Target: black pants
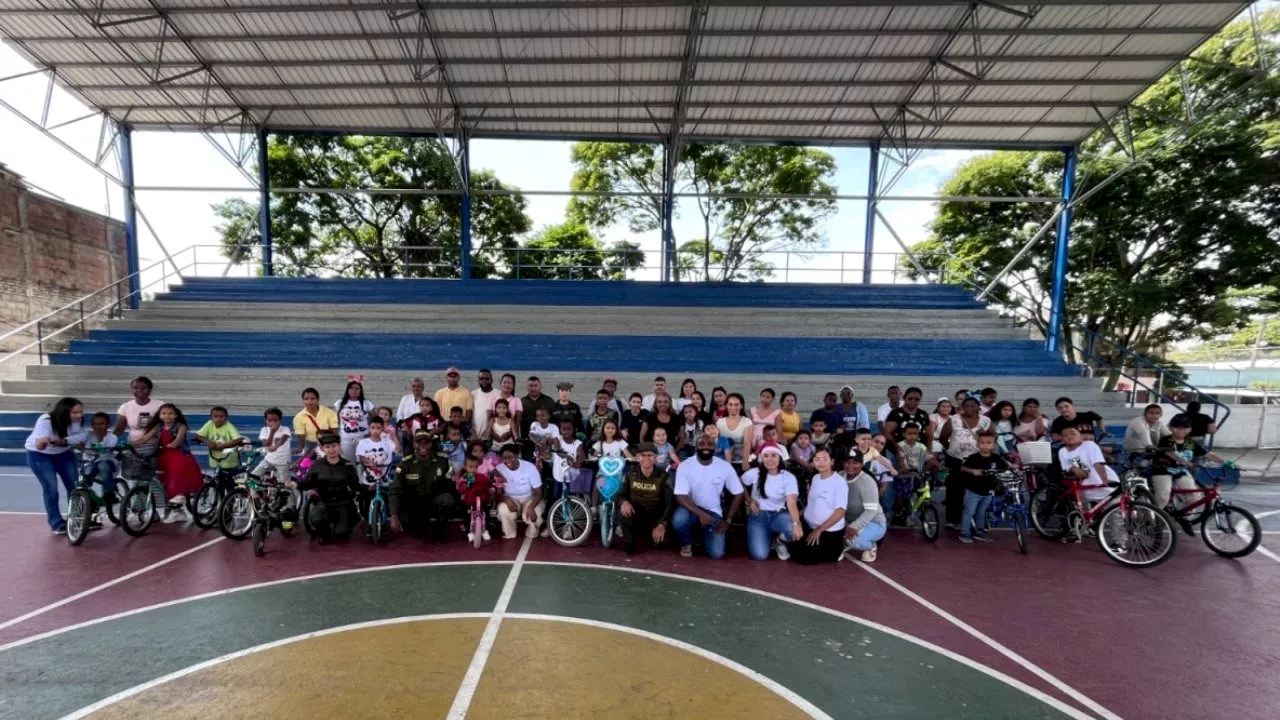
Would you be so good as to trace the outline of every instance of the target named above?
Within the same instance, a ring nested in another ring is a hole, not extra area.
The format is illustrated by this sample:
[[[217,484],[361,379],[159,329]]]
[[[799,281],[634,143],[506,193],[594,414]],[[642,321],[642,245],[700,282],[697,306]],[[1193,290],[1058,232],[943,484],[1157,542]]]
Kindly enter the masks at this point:
[[[948,471],[946,482],[945,505],[945,520],[947,524],[959,525],[963,517],[964,496],[967,486],[967,474],[960,471],[964,462],[949,455],[945,455],[945,460]]]
[[[637,550],[640,537],[652,537],[651,533],[662,521],[666,508],[661,504],[651,509],[632,503],[633,513],[631,517],[624,517],[620,510],[616,510],[618,525],[622,532],[625,551],[629,554],[634,554]],[[622,502],[617,502],[615,506],[620,506]]]
[[[442,493],[433,497],[426,495],[417,496],[405,494],[399,501],[399,517],[403,530],[416,538],[425,539],[429,532],[437,542],[443,542],[445,538],[446,521],[457,516],[458,496],[450,493]]]
[[[792,561],[802,565],[818,564],[838,561],[844,549],[844,530],[830,530],[822,533],[818,544],[810,546],[807,542],[807,536],[813,530],[807,523],[803,522],[803,536],[787,545]]]
[[[314,537],[326,542],[349,537],[353,531],[358,519],[355,505],[351,501],[336,503],[327,503],[318,501],[309,505],[309,520]]]

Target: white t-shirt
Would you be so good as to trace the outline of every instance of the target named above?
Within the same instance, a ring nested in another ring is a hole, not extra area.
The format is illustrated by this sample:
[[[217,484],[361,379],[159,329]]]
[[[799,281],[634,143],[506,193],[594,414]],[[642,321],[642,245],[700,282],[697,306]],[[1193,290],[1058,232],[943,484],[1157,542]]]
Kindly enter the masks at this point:
[[[394,442],[388,437],[384,437],[378,442],[366,437],[357,444],[356,455],[358,459],[370,459],[377,468],[372,470],[366,468],[366,472],[378,477],[385,473],[390,466],[395,450]]]
[[[562,482],[567,480],[569,471],[572,469],[570,465],[570,459],[575,458],[578,451],[582,445],[581,441],[575,440],[571,442],[567,442],[561,439],[557,447],[565,454],[563,455],[557,452],[552,455],[553,461],[553,477],[557,480]],[[567,455],[568,459],[564,456]]]
[[[675,413],[678,414],[682,412],[683,408],[691,403],[691,401],[682,397],[673,398],[673,405]]]
[[[752,487],[752,496],[756,499],[761,510],[769,512],[781,511],[786,509],[786,496],[791,495],[798,495],[798,481],[790,471],[782,470],[777,474],[770,477],[764,494],[756,485],[757,480],[760,473],[760,468],[751,468],[744,473],[741,478],[742,485]]]
[[[473,430],[477,435],[487,430],[487,423],[491,410],[491,406],[494,399],[500,396],[500,389],[494,388],[487,392],[477,388],[472,390],[473,402]]]
[[[398,422],[405,420],[419,412],[419,400],[415,400],[411,392],[401,398],[395,413],[395,418]]]
[[[619,439],[611,442],[607,442],[599,441],[595,443],[594,452],[600,457],[624,457],[624,451],[628,446],[627,441]]]
[[[375,406],[367,400],[362,404],[357,400],[338,401],[335,406],[339,421],[339,432],[342,437],[368,437],[368,419]]]
[[[1090,500],[1098,500],[1105,499],[1110,493],[1110,489],[1105,483],[1118,481],[1117,475],[1109,466],[1105,467],[1106,473],[1106,479],[1101,478],[1097,471],[1096,464],[1106,462],[1100,448],[1095,442],[1085,440],[1076,449],[1060,448],[1058,452],[1060,464],[1064,472],[1074,468],[1084,468],[1089,471],[1089,475],[1082,483],[1086,486],[1101,486],[1101,489],[1093,489],[1085,491],[1084,496]]]
[[[548,440],[553,440],[560,437],[560,431],[553,424],[549,423],[544,427],[535,422],[530,425],[529,435],[532,440],[540,442]]]
[[[517,469],[512,471],[504,462],[497,465],[496,470],[503,478],[505,482],[504,495],[521,502],[531,497],[536,489],[542,486],[540,474],[535,466],[530,462],[521,460]]]
[[[721,501],[721,493],[726,487],[732,494],[741,494],[744,488],[738,476],[729,463],[721,458],[712,457],[710,465],[704,465],[695,458],[680,464],[676,474],[674,494],[689,496],[697,507],[723,517],[724,510]]]
[[[894,408],[890,403],[886,402],[880,406],[877,412],[877,418],[878,422],[882,423],[886,422],[889,415]],[[901,403],[900,405],[897,407],[901,407]]]
[[[265,457],[266,461],[274,465],[283,465],[291,463],[291,449],[289,440],[292,434],[289,428],[282,423],[276,430],[275,437],[276,442],[282,438],[286,441],[275,450],[268,452]],[[264,427],[260,429],[259,440],[265,444],[271,432],[270,427]]]
[[[829,527],[826,532],[843,530],[845,523],[844,514],[847,508],[849,487],[845,479],[838,474],[834,474],[827,478],[816,475],[812,478],[803,517],[810,528],[816,528],[826,521],[838,508],[841,512],[841,518]]]
[[[131,400],[121,405],[117,412],[119,416],[125,417],[128,430],[128,436],[130,443],[135,443],[145,434],[147,426],[163,404],[160,400],[152,398],[146,405],[139,405],[135,400]]]

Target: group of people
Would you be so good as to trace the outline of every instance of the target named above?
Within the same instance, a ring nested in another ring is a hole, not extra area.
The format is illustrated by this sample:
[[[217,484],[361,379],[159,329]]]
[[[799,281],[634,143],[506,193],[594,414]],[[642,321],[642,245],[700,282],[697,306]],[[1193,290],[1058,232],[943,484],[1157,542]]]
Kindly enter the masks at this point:
[[[555,398],[545,394],[539,377],[525,379],[526,395],[516,396],[516,377],[479,370],[474,390],[464,387],[457,367],[444,371],[445,385],[429,396],[424,381],[417,377],[395,407],[366,400],[363,377],[349,377],[343,396],[328,406],[313,387],[301,392],[302,407],[288,423],[280,408],[267,408],[258,438],[266,453],[252,472],[290,479],[297,459],[307,458],[309,467],[296,484],[320,495],[308,525],[326,543],[349,535],[359,522],[359,506],[373,482],[386,482],[392,529],[426,538],[476,504],[495,509],[504,539],[515,538],[521,521],[529,538],[549,534],[544,524],[547,508],[564,491],[592,495],[595,508],[603,490],[613,494],[624,551],[676,541],[683,556],[692,555],[696,538],[711,559],[725,555],[727,531],[744,513],[749,556],[763,560],[771,554],[801,563],[833,562],[851,553],[871,563],[890,523],[902,520],[913,483],[929,472],[947,469],[946,521],[964,543],[984,539],[985,505],[994,490],[989,471],[1003,469],[1020,442],[1060,442],[1058,471],[1102,487],[1112,475],[1095,440],[1106,432],[1101,417],[1059,397],[1051,422],[1033,397],[1016,407],[991,388],[960,391],[925,408],[920,388],[890,386],[884,403],[873,408],[856,400],[851,385],[825,395],[822,406],[803,417],[795,393],[764,388],[750,407],[742,395],[716,386],[708,397],[687,377],[673,396],[664,377],[654,378],[652,392],[618,396],[616,379],[606,376],[585,409],[572,399],[573,384],[557,382]],[[78,470],[70,449],[81,448],[85,465],[102,483],[109,503],[116,471],[109,449],[126,438],[135,456],[153,456],[169,501],[165,521],[183,521],[182,499],[200,488],[204,475],[189,448],[193,441],[207,445],[211,470],[232,470],[242,462],[238,450],[247,441],[222,407],[213,407],[204,425],[192,433],[180,408],[152,397],[152,381],[141,376],[132,382],[133,398],[119,407],[114,419],[99,411],[84,428],[84,407],[73,398],[65,398],[38,421],[26,443],[28,464],[41,483],[51,531],[65,532],[56,489],[58,478],[70,490]],[[1214,432],[1194,407],[1164,427],[1155,405],[1126,431],[1125,445],[1162,446],[1198,458],[1195,431]],[[608,485],[594,473],[601,458],[625,460],[625,470]]]

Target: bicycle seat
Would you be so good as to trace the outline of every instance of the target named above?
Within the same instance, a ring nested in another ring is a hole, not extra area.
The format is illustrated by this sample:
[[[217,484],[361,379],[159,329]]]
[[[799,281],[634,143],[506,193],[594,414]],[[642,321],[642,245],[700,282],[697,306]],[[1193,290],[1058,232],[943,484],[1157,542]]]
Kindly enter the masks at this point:
[[[1108,481],[1107,486],[1112,488],[1116,488],[1121,486],[1121,483],[1117,481]]]

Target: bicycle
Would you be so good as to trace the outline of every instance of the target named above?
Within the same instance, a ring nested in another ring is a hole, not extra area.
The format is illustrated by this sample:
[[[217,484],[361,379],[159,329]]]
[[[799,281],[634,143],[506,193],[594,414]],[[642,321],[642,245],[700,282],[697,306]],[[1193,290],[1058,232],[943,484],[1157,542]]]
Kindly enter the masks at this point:
[[[279,528],[285,538],[292,534],[294,523],[289,518],[289,494],[292,490],[286,486],[286,481],[281,481],[271,475],[261,479],[249,474],[241,488],[248,491],[253,510],[250,533],[252,537],[252,549],[254,556],[260,557],[264,554],[266,541],[273,529]]]
[[[136,447],[126,445],[122,450],[120,455],[122,470],[126,465],[131,468],[132,477],[124,476],[124,480],[129,487],[121,502],[120,519],[120,526],[129,536],[138,537],[144,535],[158,516],[158,507],[170,508],[171,504],[166,497],[166,492],[159,478],[162,472],[157,469],[158,447],[154,454],[146,456],[139,454]],[[187,500],[189,507],[192,500],[189,496]]]
[[[559,488],[559,496],[551,506],[546,517],[550,536],[556,543],[566,547],[575,547],[582,544],[590,534],[593,522],[589,502],[578,493],[573,493],[573,479],[580,473],[580,469],[569,467],[564,479],[553,479]],[[557,448],[550,451],[567,458],[567,454]],[[588,490],[591,483],[588,479]]]
[[[246,441],[232,450],[237,453],[238,467],[231,469],[221,468],[211,471],[206,469],[203,473],[203,485],[196,495],[192,507],[193,522],[201,529],[210,529],[220,522],[218,511],[224,497],[233,487],[244,483],[247,470],[255,458],[250,442]]]
[[[291,478],[278,478],[271,470],[259,477],[247,472],[235,478],[235,485],[224,494],[218,506],[216,517],[220,530],[227,539],[240,540],[251,534],[259,510],[254,499],[255,490],[249,487],[249,480],[255,480],[258,488],[265,488],[273,503],[279,499],[280,504],[275,508],[277,512],[297,515],[301,502],[300,492],[285,486],[285,482]],[[266,449],[259,447],[248,454],[245,467],[256,467],[266,455]],[[287,536],[292,534],[295,522],[286,516],[280,524],[282,534]]]
[[[915,486],[914,494],[907,508],[909,518],[914,516],[919,525],[923,539],[927,542],[932,543],[938,539],[940,524],[939,514],[936,505],[932,499],[932,490],[944,486],[948,472],[944,470],[938,470],[931,473],[926,477],[913,473],[903,473],[903,477],[914,478]]]
[[[1260,544],[1262,532],[1258,519],[1250,512],[1221,499],[1222,491],[1236,488],[1240,479],[1240,470],[1229,461],[1219,466],[1202,464],[1195,468],[1195,481],[1198,487],[1194,489],[1171,488],[1170,513],[1188,535],[1194,536],[1193,525],[1199,524],[1201,539],[1213,552],[1223,557],[1234,558],[1244,557],[1256,550]],[[1179,507],[1177,498],[1199,494],[1199,499]],[[1245,538],[1233,547],[1222,544],[1225,538]]]
[[[603,457],[598,460],[598,470],[601,476],[596,482],[600,492],[601,502],[598,512],[600,522],[601,540],[603,547],[610,548],[617,527],[616,518],[616,507],[614,498],[621,487],[621,476],[626,464],[624,459],[616,457]]]
[[[365,520],[368,532],[375,545],[380,545],[386,537],[390,519],[387,501],[384,494],[390,483],[390,464],[371,468],[360,467],[363,485],[372,487],[373,495],[370,499],[365,514]]]
[[[93,485],[97,482],[96,471],[96,462],[109,451],[100,442],[91,446],[96,455],[93,460],[86,460],[81,454],[79,478],[68,499],[67,524],[67,540],[73,547],[82,544],[92,529],[100,510],[105,510],[105,514],[113,524],[120,524],[118,513],[123,507],[120,500],[128,493],[128,485],[118,478],[112,479],[116,502],[106,502],[106,498],[94,492]]]
[[[1028,507],[1024,499],[1026,495],[1023,472],[1015,470],[999,472],[987,472],[997,480],[999,489],[988,506],[986,524],[988,528],[997,528],[1003,525],[1007,516],[1015,531],[1020,554],[1028,554],[1027,538],[1028,518]]]
[[[1078,540],[1092,531],[1100,548],[1111,560],[1123,566],[1137,568],[1153,567],[1166,561],[1176,550],[1177,538],[1172,519],[1164,512],[1148,502],[1134,499],[1132,491],[1135,481],[1109,481],[1110,494],[1090,508],[1086,503],[1085,492],[1098,486],[1085,486],[1076,481],[1067,481],[1064,486],[1046,485],[1037,490],[1031,500],[1030,517],[1032,525],[1041,536],[1052,541],[1064,540],[1072,532]]]

